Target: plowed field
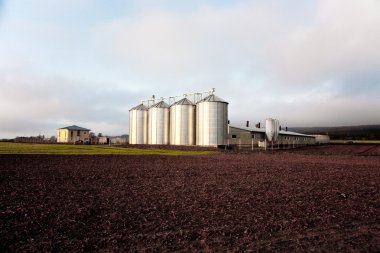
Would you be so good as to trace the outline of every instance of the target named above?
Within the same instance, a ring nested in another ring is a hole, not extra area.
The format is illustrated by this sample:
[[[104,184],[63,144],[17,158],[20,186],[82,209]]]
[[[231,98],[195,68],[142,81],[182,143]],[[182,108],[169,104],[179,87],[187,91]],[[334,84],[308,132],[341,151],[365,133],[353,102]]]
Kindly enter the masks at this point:
[[[320,155],[336,155],[340,156],[341,155],[364,156],[380,156],[380,145],[364,145],[360,144],[348,145],[331,145],[311,146],[305,147],[298,149],[290,150],[293,152],[305,154]]]
[[[0,155],[0,251],[114,251],[207,251],[216,252],[258,250],[297,251],[380,251],[380,157],[351,155],[321,154],[316,151],[305,154],[298,152],[285,152],[240,154],[229,152],[199,156],[115,156],[5,155]]]

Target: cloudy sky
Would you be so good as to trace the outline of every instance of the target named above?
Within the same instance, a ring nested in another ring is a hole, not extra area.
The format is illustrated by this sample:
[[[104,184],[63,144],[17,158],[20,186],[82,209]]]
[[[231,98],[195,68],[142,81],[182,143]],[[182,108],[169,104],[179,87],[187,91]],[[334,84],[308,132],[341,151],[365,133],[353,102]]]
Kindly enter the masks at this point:
[[[116,135],[128,133],[128,110],[153,94],[157,97],[174,95],[216,88],[216,94],[229,102],[229,117],[232,124],[240,125],[247,120],[254,122],[264,122],[267,117],[278,118],[283,126],[330,126],[368,124],[380,124],[380,0],[312,0],[308,1],[274,0],[194,0],[190,1],[160,0],[0,0],[0,138],[43,134],[54,135],[55,129],[74,124],[91,129],[97,133]]]

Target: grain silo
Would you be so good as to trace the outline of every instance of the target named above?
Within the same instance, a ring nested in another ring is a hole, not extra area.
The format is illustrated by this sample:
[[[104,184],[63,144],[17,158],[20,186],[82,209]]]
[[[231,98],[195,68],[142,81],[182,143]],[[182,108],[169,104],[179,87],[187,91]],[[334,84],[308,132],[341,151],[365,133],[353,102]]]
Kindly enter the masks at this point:
[[[214,146],[225,145],[227,144],[228,114],[228,103],[222,99],[212,94],[199,101],[196,105],[196,145],[207,146]]]
[[[270,142],[276,142],[278,137],[279,131],[279,121],[276,119],[275,119],[270,118],[266,119],[266,125],[265,123],[266,131],[266,139]]]
[[[188,98],[184,98],[174,103],[170,108],[170,144],[175,145],[195,145],[195,106]]]
[[[129,110],[129,143],[132,144],[147,144],[147,140],[148,118],[148,109],[145,105],[141,104]]]
[[[165,101],[161,101],[149,107],[148,114],[148,144],[169,144],[169,105],[164,102]]]

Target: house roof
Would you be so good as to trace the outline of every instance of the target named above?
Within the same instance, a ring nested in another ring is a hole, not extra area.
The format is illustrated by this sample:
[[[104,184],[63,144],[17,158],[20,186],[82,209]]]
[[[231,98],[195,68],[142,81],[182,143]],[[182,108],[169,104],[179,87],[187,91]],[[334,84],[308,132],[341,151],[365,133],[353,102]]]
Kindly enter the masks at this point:
[[[58,129],[62,129],[73,130],[78,131],[90,131],[90,129],[88,129],[74,125],[65,127],[61,128]]]

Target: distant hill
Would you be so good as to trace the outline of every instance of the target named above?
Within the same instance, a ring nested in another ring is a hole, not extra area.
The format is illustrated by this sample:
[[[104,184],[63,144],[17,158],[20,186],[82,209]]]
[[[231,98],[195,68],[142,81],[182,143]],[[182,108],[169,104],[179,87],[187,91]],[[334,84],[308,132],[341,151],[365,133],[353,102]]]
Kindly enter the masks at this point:
[[[366,139],[367,140],[380,140],[380,125],[362,125],[358,126],[349,126],[327,127],[288,127],[289,131],[292,131],[307,134],[328,134],[331,139],[353,140],[357,139],[358,140]]]

